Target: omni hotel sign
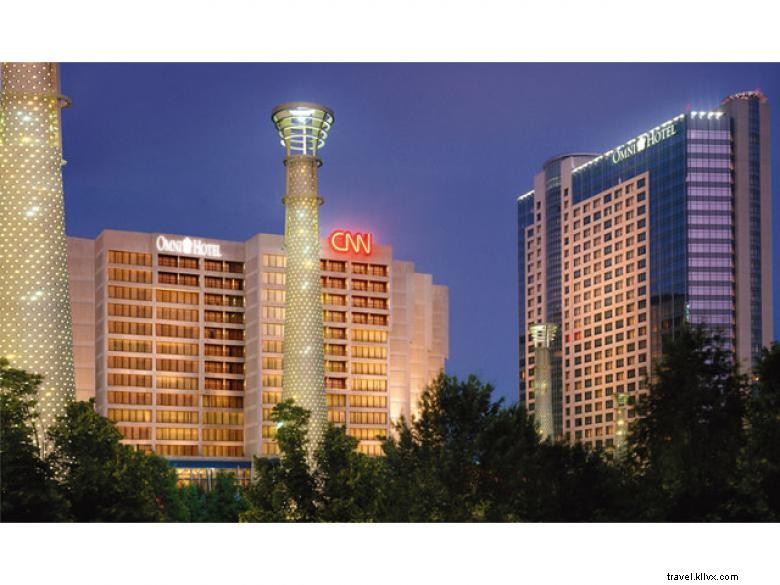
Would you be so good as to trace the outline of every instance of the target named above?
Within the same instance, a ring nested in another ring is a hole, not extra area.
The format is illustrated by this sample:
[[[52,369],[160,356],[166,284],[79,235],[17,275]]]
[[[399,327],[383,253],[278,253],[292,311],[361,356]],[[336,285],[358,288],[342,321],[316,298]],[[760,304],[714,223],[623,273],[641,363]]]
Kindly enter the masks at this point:
[[[618,147],[611,152],[611,158],[614,165],[641,152],[647,148],[655,145],[675,135],[676,133],[676,125],[672,123],[652,130],[643,134],[622,146]]]
[[[210,243],[199,239],[194,239],[187,237],[180,239],[171,239],[167,238],[163,235],[159,235],[156,239],[156,247],[159,252],[177,253],[181,254],[212,258],[221,258],[222,256],[219,244]]]

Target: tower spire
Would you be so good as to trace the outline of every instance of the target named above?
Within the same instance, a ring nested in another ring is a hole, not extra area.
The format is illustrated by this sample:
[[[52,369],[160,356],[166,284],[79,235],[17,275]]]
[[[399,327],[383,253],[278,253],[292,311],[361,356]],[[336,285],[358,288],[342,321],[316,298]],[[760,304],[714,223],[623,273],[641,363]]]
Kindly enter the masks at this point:
[[[285,207],[285,229],[284,244],[287,254],[282,399],[291,399],[311,412],[308,441],[310,453],[321,440],[327,426],[327,411],[325,391],[324,344],[320,276],[319,207],[323,201],[318,192],[317,169],[322,163],[318,157],[319,149],[323,148],[334,119],[333,113],[329,108],[309,102],[294,102],[281,105],[273,110],[272,119],[285,146],[286,188],[283,200]]]

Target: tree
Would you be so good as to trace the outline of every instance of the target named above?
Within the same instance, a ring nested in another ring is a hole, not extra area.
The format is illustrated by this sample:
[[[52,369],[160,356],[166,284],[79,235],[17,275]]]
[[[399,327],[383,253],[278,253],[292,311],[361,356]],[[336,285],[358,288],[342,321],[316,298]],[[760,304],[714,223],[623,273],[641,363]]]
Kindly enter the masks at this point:
[[[472,375],[463,383],[456,378],[441,374],[421,395],[419,418],[409,423],[403,420],[397,429],[398,440],[391,439],[385,442],[390,513],[389,520],[418,522],[433,521],[461,522],[481,519],[483,499],[481,476],[485,473],[483,445],[480,439],[484,430],[497,415],[501,406],[500,402],[491,402],[492,386],[482,383]]]
[[[276,437],[281,454],[278,459],[254,458],[255,480],[247,491],[249,510],[240,514],[241,521],[258,522],[303,521],[308,522],[317,521],[316,486],[307,458],[307,438],[310,413],[290,399],[277,404],[272,411],[271,418],[277,425]]]
[[[198,485],[192,484],[180,488],[180,497],[183,505],[186,511],[184,521],[194,523],[210,522],[207,506],[207,500],[208,492]]]
[[[247,509],[247,503],[244,497],[242,489],[237,484],[234,475],[226,472],[218,472],[211,490],[206,493],[206,522],[238,522],[241,513]]]
[[[179,520],[186,516],[176,485],[177,481],[175,472],[164,458],[138,451],[120,443],[121,435],[112,422],[95,412],[93,399],[88,402],[74,402],[68,405],[65,413],[49,431],[54,447],[50,460],[61,480],[75,520],[86,522],[145,522]]]
[[[8,359],[0,358],[0,520],[7,522],[28,521],[41,522],[66,520],[68,516],[68,506],[48,465],[41,457],[35,434],[35,427],[38,417],[36,410],[38,388],[42,380],[41,376],[10,368]]]
[[[769,349],[764,349],[762,357],[755,372],[756,382],[747,406],[747,422],[746,426],[747,442],[740,466],[739,474],[742,499],[740,509],[741,515],[749,520],[777,521],[780,517],[780,344],[774,342]]]
[[[222,523],[239,521],[240,514],[246,511],[248,506],[242,489],[237,484],[233,474],[221,471],[215,477],[211,489],[205,490],[199,485],[189,485],[180,489],[181,497],[186,512],[184,521],[191,522],[218,522]]]
[[[358,440],[347,435],[343,427],[329,425],[322,442],[315,455],[316,465],[314,473],[318,487],[317,496],[318,519],[327,522],[368,522],[377,520],[382,506],[384,475],[384,462],[381,458],[371,457],[357,451]]]
[[[627,482],[599,451],[590,451],[579,445],[554,444],[541,441],[533,420],[521,406],[504,407],[500,401],[491,401],[493,388],[472,376],[463,382],[442,374],[423,394],[420,404],[420,417],[410,424],[403,420],[398,429],[398,438],[386,442],[386,474],[385,519],[393,521],[597,521],[621,519],[627,515],[626,500],[622,494]]]
[[[255,459],[255,479],[246,494],[250,509],[240,514],[241,521],[279,522],[283,521],[328,522],[372,521],[377,519],[381,500],[382,473],[385,463],[379,458],[372,458],[356,451],[358,441],[346,435],[344,428],[329,425],[322,441],[314,451],[313,459],[309,460],[306,439],[310,413],[289,400],[277,405],[272,412],[272,418],[278,425],[276,435],[280,450],[280,457],[272,459]]]
[[[663,356],[658,363],[648,397],[638,404],[638,413],[642,416],[633,426],[629,440],[629,450],[634,469],[641,477],[643,489],[641,496],[642,504],[637,519],[668,521],[705,521],[729,519],[728,504],[735,496],[737,461],[744,444],[743,421],[747,397],[746,379],[739,372],[731,351],[726,348],[718,337],[709,335],[702,328],[684,328],[676,339],[665,339]]]

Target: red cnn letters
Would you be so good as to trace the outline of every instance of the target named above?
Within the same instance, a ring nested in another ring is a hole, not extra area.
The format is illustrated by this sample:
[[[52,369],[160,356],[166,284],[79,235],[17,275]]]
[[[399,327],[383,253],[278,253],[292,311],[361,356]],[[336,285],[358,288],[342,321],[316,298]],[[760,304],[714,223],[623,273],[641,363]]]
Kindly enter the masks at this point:
[[[330,235],[328,240],[331,247],[335,252],[346,253],[364,254],[367,256],[371,255],[373,250],[373,235],[369,233],[352,232],[344,230],[335,230]]]

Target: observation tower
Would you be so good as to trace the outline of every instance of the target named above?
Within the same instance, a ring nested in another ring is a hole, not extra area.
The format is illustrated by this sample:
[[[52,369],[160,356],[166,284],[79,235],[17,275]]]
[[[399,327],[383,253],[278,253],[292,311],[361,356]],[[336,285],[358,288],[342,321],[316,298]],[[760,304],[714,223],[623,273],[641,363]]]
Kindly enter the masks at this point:
[[[286,185],[283,201],[285,208],[285,226],[284,245],[287,253],[282,400],[294,399],[296,404],[311,411],[308,440],[310,454],[322,439],[327,426],[327,413],[325,385],[323,320],[320,280],[320,250],[318,209],[323,201],[318,192],[317,170],[323,164],[318,155],[326,140],[334,121],[333,111],[323,105],[307,102],[289,102],[273,108],[272,118],[285,149]]]

